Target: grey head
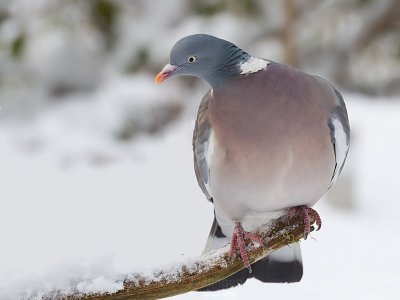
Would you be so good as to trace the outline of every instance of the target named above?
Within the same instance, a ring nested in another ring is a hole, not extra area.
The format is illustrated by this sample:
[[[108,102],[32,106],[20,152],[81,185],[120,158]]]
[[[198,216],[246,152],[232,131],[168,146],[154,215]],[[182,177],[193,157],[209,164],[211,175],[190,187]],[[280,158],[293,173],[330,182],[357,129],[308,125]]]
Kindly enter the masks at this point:
[[[217,88],[223,86],[227,79],[241,74],[240,64],[247,61],[251,56],[247,53],[232,43],[227,41],[210,35],[202,34],[195,34],[183,38],[176,43],[173,47],[170,54],[170,64],[167,64],[161,72],[157,75],[156,80],[159,84],[168,78],[175,76],[186,75],[195,76],[207,81],[213,88]]]

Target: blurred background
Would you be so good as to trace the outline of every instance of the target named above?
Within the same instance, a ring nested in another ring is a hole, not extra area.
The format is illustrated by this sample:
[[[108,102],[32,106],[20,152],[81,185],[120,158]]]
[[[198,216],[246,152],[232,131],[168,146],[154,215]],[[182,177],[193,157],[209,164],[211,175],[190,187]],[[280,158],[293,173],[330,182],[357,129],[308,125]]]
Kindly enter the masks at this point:
[[[191,133],[200,99],[208,88],[207,84],[192,78],[180,78],[156,85],[153,78],[169,60],[169,51],[178,39],[193,33],[209,33],[233,42],[253,55],[285,63],[330,80],[342,93],[347,103],[352,131],[351,150],[343,173],[338,183],[318,205],[324,223],[323,230],[315,235],[318,243],[304,242],[305,278],[297,285],[260,285],[251,281],[242,288],[206,295],[211,298],[239,299],[251,295],[255,300],[272,293],[278,299],[313,297],[327,299],[363,297],[369,299],[395,292],[397,271],[400,266],[396,251],[400,245],[398,235],[400,144],[400,6],[398,0],[343,0],[335,1],[299,0],[270,1],[252,0],[161,1],[85,0],[0,0],[0,240],[0,300],[38,297],[53,289],[65,290],[78,281],[79,292],[116,288],[117,280],[125,274],[201,254],[214,213],[197,186],[192,166]],[[201,299],[205,294],[190,293],[181,298]]]

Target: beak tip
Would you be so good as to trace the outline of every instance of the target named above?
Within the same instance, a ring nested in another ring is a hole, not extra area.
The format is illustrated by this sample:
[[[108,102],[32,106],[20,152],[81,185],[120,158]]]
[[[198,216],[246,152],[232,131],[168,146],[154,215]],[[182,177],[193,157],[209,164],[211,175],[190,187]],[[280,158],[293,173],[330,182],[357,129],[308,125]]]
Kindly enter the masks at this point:
[[[155,82],[158,84],[162,83],[163,82],[172,75],[177,68],[178,67],[173,65],[167,64],[163,69],[155,78]]]
[[[162,74],[158,74],[155,78],[155,83],[159,84],[163,82],[164,81],[161,75]]]

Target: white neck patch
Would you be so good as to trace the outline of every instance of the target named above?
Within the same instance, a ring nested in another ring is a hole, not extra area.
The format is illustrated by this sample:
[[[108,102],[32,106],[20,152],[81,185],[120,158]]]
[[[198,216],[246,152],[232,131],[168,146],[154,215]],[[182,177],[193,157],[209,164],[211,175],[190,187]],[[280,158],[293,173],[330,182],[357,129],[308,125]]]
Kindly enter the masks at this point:
[[[241,69],[241,73],[239,74],[246,74],[253,73],[257,72],[266,68],[269,63],[271,63],[271,62],[265,59],[263,59],[255,57],[251,57],[245,62],[240,64],[239,67]]]

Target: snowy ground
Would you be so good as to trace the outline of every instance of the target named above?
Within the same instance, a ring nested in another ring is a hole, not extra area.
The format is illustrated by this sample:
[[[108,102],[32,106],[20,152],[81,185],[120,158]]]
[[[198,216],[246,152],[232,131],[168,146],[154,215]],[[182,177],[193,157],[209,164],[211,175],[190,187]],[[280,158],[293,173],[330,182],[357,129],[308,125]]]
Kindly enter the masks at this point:
[[[212,206],[205,199],[197,185],[192,167],[191,138],[193,121],[185,118],[154,137],[141,137],[130,143],[121,144],[112,141],[98,142],[97,135],[64,126],[60,119],[60,110],[52,108],[45,119],[33,121],[29,128],[4,121],[0,129],[0,300],[16,300],[25,296],[40,295],[52,289],[67,289],[74,281],[82,291],[115,290],[121,286],[115,282],[123,274],[139,271],[184,260],[198,255],[202,252],[213,216]],[[346,95],[353,134],[353,142],[346,174],[341,183],[351,186],[353,196],[353,209],[340,209],[325,199],[316,205],[323,219],[323,228],[302,244],[305,273],[302,281],[297,284],[262,284],[251,279],[243,287],[207,294],[191,293],[174,298],[179,299],[313,299],[369,299],[396,298],[400,264],[398,257],[400,218],[398,218],[400,188],[398,170],[400,163],[400,103],[391,99],[363,99],[358,95]],[[83,159],[71,165],[65,153],[75,153],[87,148],[104,150],[112,160],[103,164],[93,164]],[[34,137],[44,132],[48,133],[43,145],[36,145]],[[26,145],[30,140],[35,151],[26,151]]]

